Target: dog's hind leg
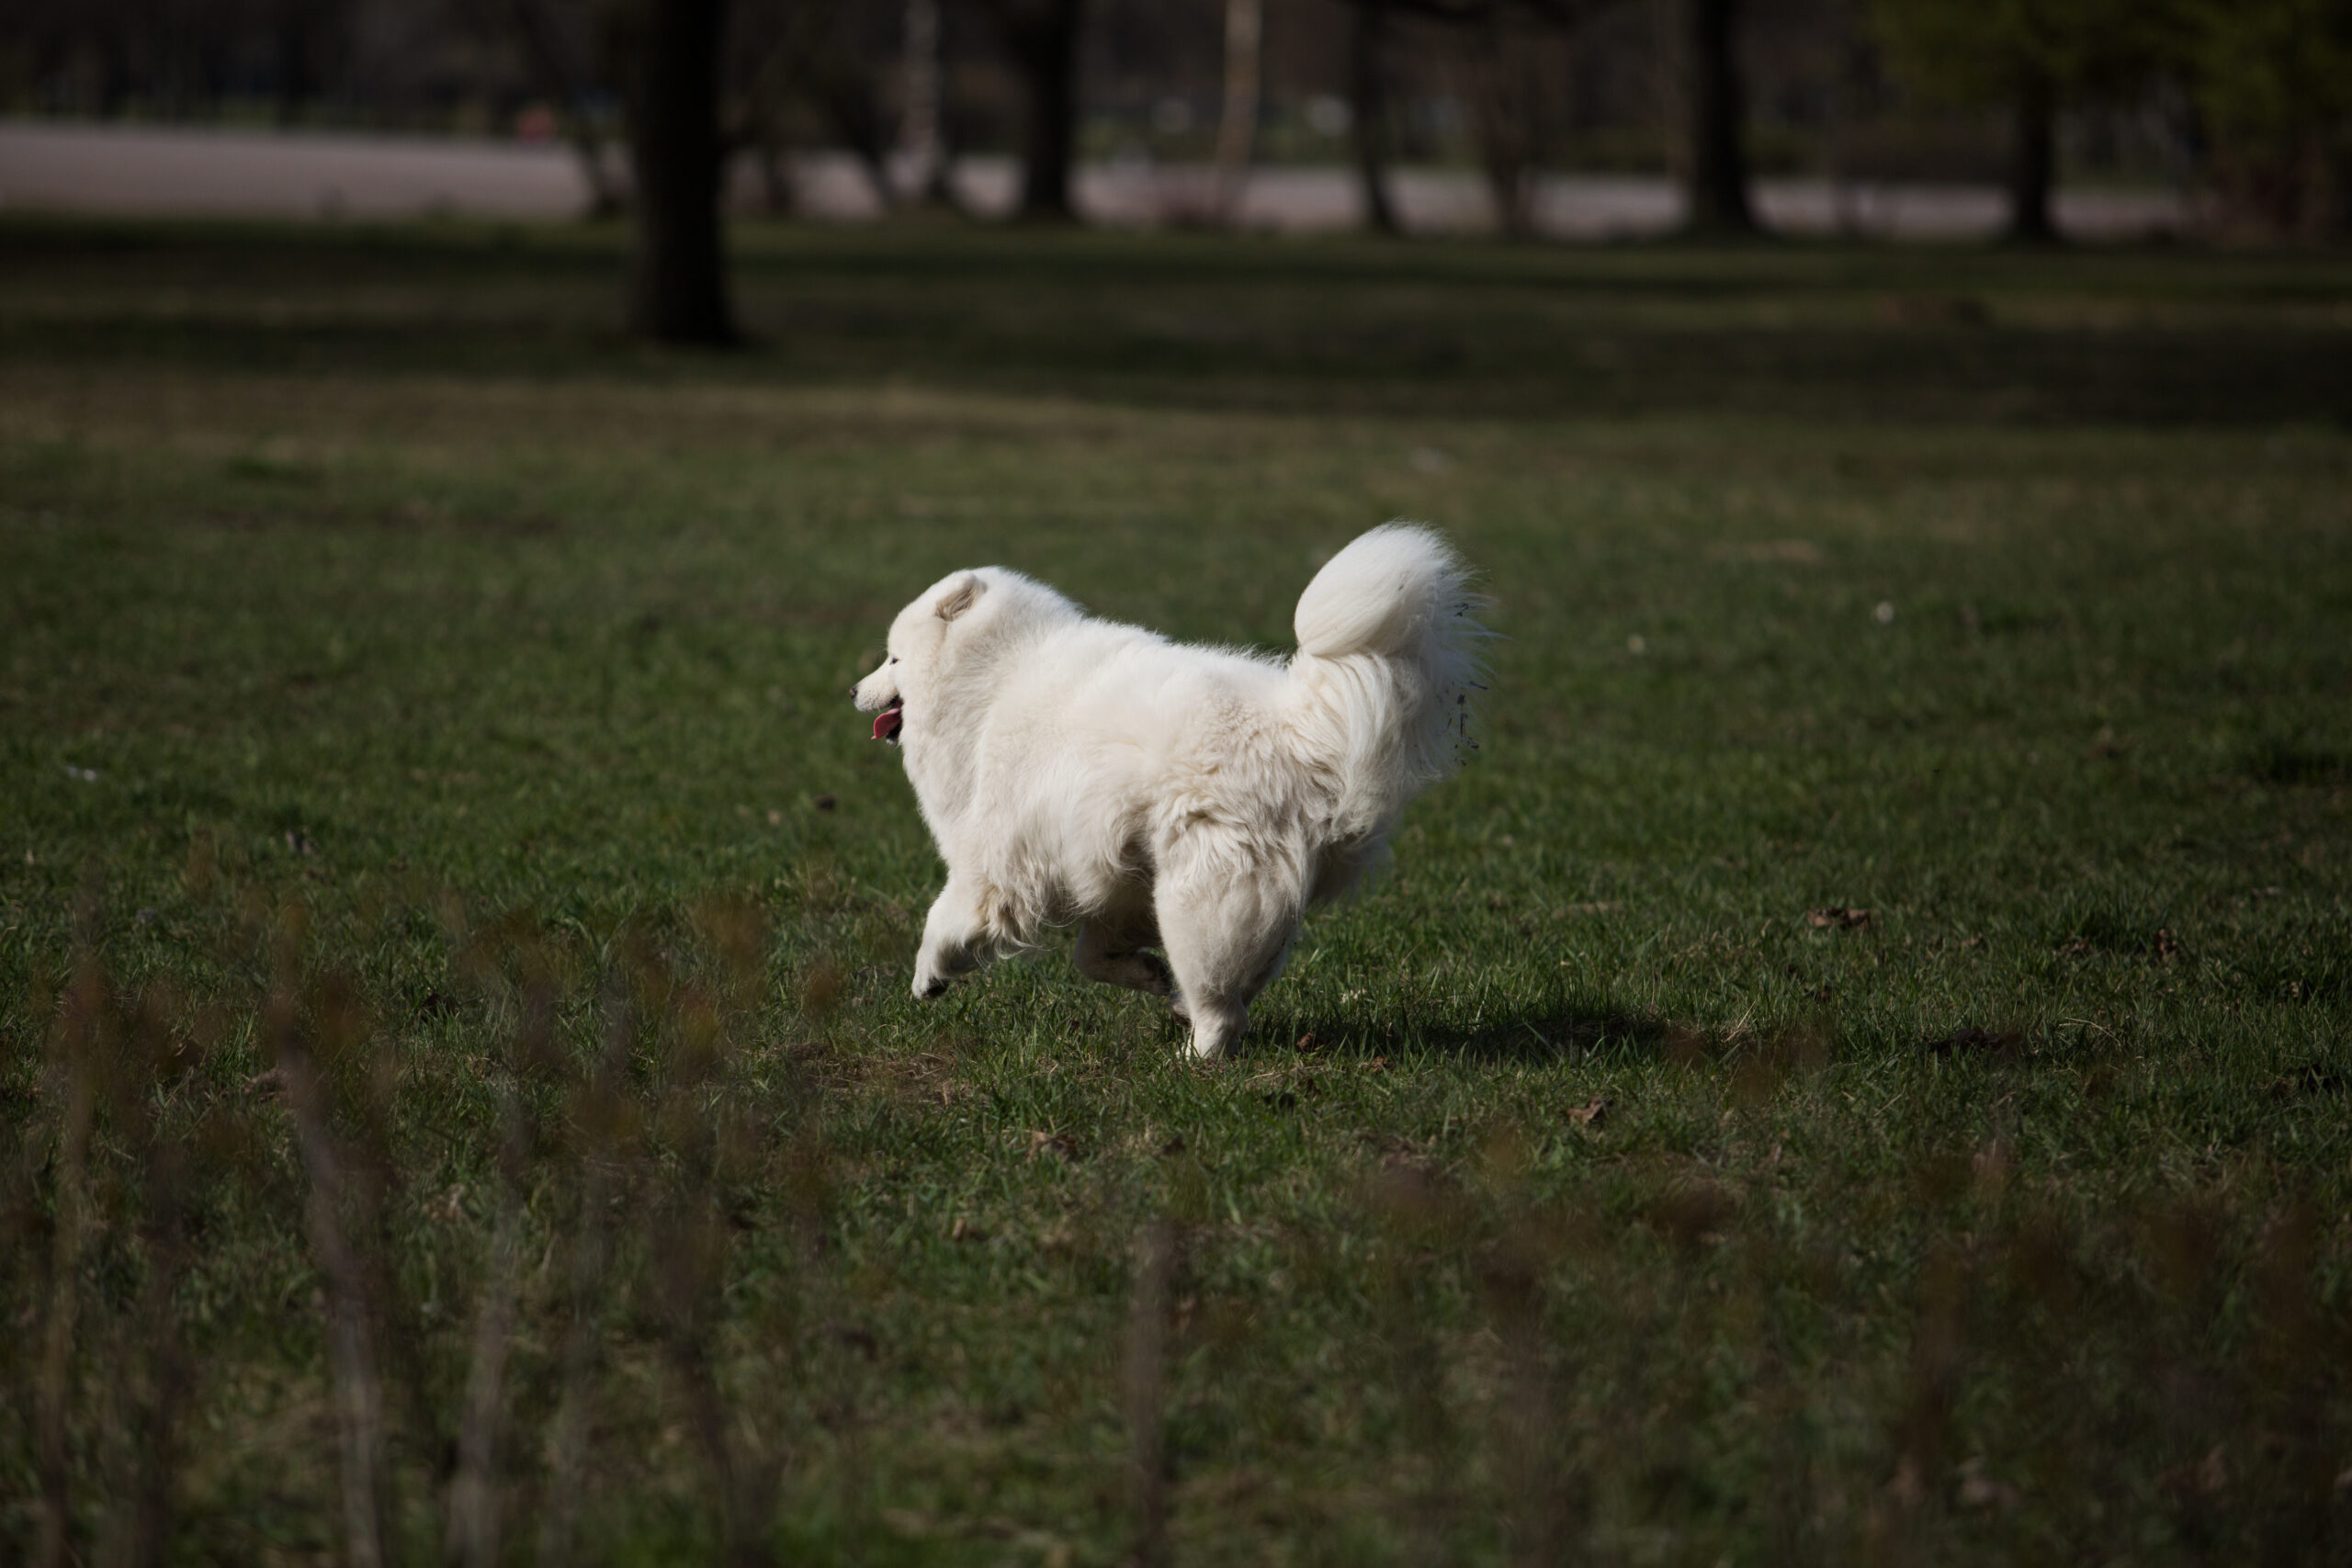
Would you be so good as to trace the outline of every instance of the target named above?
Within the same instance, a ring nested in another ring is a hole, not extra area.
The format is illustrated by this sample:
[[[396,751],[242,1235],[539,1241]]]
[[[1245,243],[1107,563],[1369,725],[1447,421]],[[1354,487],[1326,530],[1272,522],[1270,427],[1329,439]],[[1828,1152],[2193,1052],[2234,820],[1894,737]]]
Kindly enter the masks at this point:
[[[1164,997],[1174,989],[1170,965],[1156,954],[1141,950],[1142,942],[1150,939],[1150,932],[1138,932],[1112,919],[1091,918],[1081,923],[1074,946],[1073,962],[1080,973],[1091,979]]]
[[[1162,859],[1155,900],[1159,926],[1182,1000],[1193,1026],[1193,1055],[1209,1061],[1222,1055],[1247,1030],[1250,1004],[1279,969],[1304,908],[1299,879],[1282,867],[1262,865],[1245,847],[1197,845]]]
[[[948,882],[929,910],[912,981],[913,995],[922,1000],[935,998],[945,992],[951,980],[978,967],[989,937],[980,906],[980,888],[976,883],[951,871]]]

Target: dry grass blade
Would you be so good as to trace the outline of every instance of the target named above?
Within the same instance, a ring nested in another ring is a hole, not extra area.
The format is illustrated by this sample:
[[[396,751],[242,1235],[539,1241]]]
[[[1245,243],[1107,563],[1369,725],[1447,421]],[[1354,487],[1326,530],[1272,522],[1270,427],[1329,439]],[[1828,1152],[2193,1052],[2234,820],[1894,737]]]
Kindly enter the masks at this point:
[[[458,1467],[449,1490],[447,1556],[466,1568],[495,1568],[499,1556],[502,1501],[497,1477],[505,1365],[514,1325],[521,1253],[526,1185],[536,1135],[526,1078],[531,1067],[551,1057],[556,996],[543,976],[526,998],[525,1018],[502,1092],[501,1175],[488,1276],[477,1314],[458,1444]]]
[[[764,1531],[775,1503],[777,1469],[743,1447],[721,1382],[717,1353],[731,1239],[720,1179],[729,1148],[721,1097],[713,1092],[728,1064],[730,1044],[723,1021],[708,999],[688,988],[678,1008],[679,1034],[669,1061],[670,1081],[659,1121],[674,1145],[674,1164],[668,1188],[645,1207],[652,1303],[661,1325],[661,1349],[683,1399],[687,1426],[717,1485],[725,1562],[732,1568],[754,1568],[770,1561]]]
[[[209,1115],[192,1142],[162,1125],[151,1104],[152,1093],[173,1071],[176,1062],[166,1015],[172,1005],[167,993],[144,998],[120,1064],[130,1070],[115,1073],[113,1117],[141,1157],[143,1200],[137,1238],[145,1268],[132,1321],[144,1349],[145,1387],[133,1391],[130,1367],[123,1370],[127,1445],[128,1506],[118,1510],[101,1561],[141,1568],[164,1563],[171,1556],[178,1423],[193,1379],[175,1297],[189,1266],[188,1219],[194,1185],[205,1175],[195,1156],[212,1124]]]
[[[85,961],[66,998],[56,1034],[52,1070],[62,1107],[56,1154],[56,1219],[50,1260],[49,1289],[36,1393],[37,1445],[41,1504],[35,1561],[44,1568],[60,1568],[72,1555],[71,1461],[67,1428],[73,1363],[80,1308],[79,1282],[88,1215],[87,1161],[96,1096],[96,1057],[104,1009],[104,981],[95,964]]]
[[[731,1568],[758,1568],[771,1561],[763,1539],[763,1525],[773,1496],[771,1468],[741,1450],[712,1353],[726,1244],[723,1219],[707,1203],[695,1202],[695,1192],[653,1218],[655,1291],[665,1320],[662,1348],[684,1400],[687,1423],[713,1476],[718,1493],[725,1562]]]
[[[1141,1239],[1131,1298],[1125,1371],[1125,1395],[1131,1440],[1130,1495],[1135,1533],[1132,1561],[1140,1568],[1160,1568],[1169,1562],[1168,1532],[1170,1492],[1163,1429],[1165,1360],[1175,1244],[1172,1228],[1164,1218],[1148,1224]]]
[[[367,1273],[346,1240],[340,1212],[345,1187],[344,1162],[327,1118],[322,1089],[310,1059],[293,1032],[289,1020],[279,1035],[278,1066],[310,1187],[306,1215],[313,1256],[326,1281],[329,1364],[335,1394],[347,1560],[351,1568],[379,1568],[386,1562],[390,1483],[380,1376],[371,1339]]]
[[[174,1141],[151,1152],[147,1220],[142,1239],[148,1266],[135,1317],[149,1357],[148,1385],[132,1436],[134,1470],[130,1509],[119,1526],[124,1543],[113,1560],[141,1568],[168,1562],[172,1543],[174,1484],[180,1415],[190,1392],[192,1371],[173,1297],[187,1269],[187,1210],[180,1195],[191,1173],[186,1147]]]
[[[605,1045],[593,1077],[580,1091],[575,1117],[580,1178],[579,1216],[571,1247],[570,1317],[563,1350],[561,1395],[549,1434],[548,1483],[537,1545],[537,1562],[552,1568],[574,1562],[589,1449],[590,1414],[600,1359],[602,1314],[610,1247],[608,1211],[613,1198],[613,1169],[621,1152],[623,1085],[635,1038],[634,1017],[625,987],[616,975],[607,980],[604,1001]]]

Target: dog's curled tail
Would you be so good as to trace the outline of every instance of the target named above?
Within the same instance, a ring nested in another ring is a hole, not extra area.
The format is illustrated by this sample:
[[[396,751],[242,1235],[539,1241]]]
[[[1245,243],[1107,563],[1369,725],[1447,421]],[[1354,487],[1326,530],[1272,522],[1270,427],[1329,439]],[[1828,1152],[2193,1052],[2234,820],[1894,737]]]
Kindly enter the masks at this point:
[[[1300,649],[1290,671],[1309,712],[1302,716],[1323,734],[1340,779],[1340,830],[1362,834],[1384,830],[1413,795],[1449,773],[1475,741],[1471,738],[1473,697],[1484,689],[1475,645],[1489,635],[1476,616],[1487,602],[1473,589],[1470,572],[1437,532],[1417,525],[1391,523],[1356,537],[1324,566],[1301,595],[1293,622]]]

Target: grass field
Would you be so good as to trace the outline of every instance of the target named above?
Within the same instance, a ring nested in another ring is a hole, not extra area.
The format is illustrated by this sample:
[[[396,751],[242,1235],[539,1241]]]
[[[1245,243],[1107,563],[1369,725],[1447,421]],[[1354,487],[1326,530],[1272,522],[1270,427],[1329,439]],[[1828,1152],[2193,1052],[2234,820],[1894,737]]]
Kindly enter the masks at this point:
[[[398,1562],[1255,1563],[2352,1561],[2352,265],[2344,257],[1800,249],[1596,251],[891,230],[739,235],[745,353],[673,356],[621,342],[612,234],[103,227],[0,222],[0,1559],[267,1562],[364,1559],[376,1517]],[[1237,1059],[1195,1069],[1161,1009],[1080,982],[1060,952],[1005,964],[933,1005],[904,994],[936,866],[899,770],[846,700],[898,604],[952,566],[1001,561],[1173,635],[1285,648],[1297,590],[1353,531],[1399,514],[1446,527],[1492,586],[1494,694],[1473,765],[1409,813],[1390,876],[1312,922]]]

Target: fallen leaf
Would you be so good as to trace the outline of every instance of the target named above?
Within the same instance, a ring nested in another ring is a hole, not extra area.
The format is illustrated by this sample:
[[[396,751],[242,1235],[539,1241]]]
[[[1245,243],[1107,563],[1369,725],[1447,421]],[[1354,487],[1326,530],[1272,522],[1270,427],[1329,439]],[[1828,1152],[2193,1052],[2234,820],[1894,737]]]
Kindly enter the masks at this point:
[[[1056,1154],[1066,1159],[1076,1159],[1080,1154],[1077,1141],[1069,1134],[1033,1130],[1028,1134],[1027,1157],[1035,1158],[1043,1154]]]
[[[2181,956],[2183,950],[2178,941],[2168,930],[2160,928],[2155,935],[2153,945],[2154,955],[2158,963],[2170,963]]]
[[[1875,911],[1866,908],[1840,907],[1807,909],[1806,918],[1812,929],[1855,929],[1868,927],[1871,922]]]
[[[1605,1098],[1596,1098],[1585,1105],[1570,1108],[1565,1112],[1569,1122],[1581,1126],[1594,1126],[1601,1123],[1611,1103]]]
[[[1317,1042],[1315,1034],[1311,1031],[1302,1034],[1295,1043],[1295,1049],[1303,1053],[1312,1051],[1316,1046]]]
[[[1367,1073],[1381,1073],[1385,1071],[1388,1065],[1387,1058],[1384,1055],[1376,1055],[1363,1065],[1363,1070]]]

